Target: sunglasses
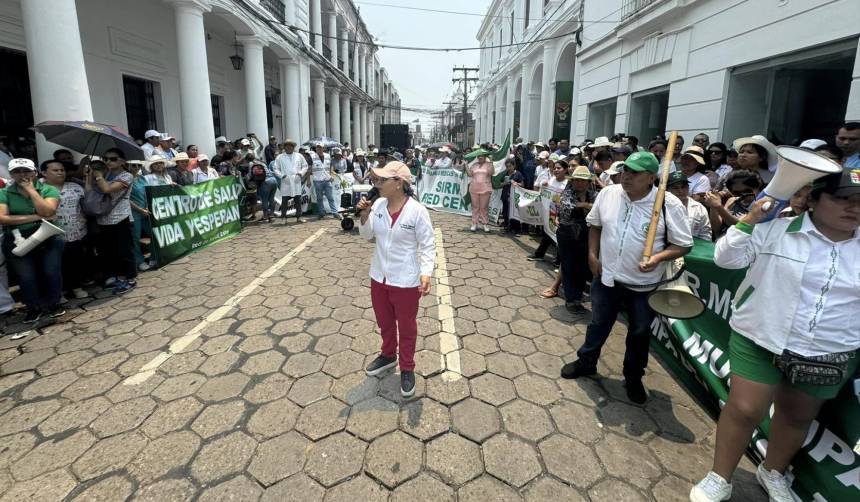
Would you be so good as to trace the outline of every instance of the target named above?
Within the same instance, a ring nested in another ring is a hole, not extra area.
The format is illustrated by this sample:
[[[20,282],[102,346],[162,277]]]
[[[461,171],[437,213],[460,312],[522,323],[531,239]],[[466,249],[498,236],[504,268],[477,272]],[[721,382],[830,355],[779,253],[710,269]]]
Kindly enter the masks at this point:
[[[107,161],[114,162],[119,160],[120,158],[117,156],[114,156],[110,157],[105,157],[103,158]]]

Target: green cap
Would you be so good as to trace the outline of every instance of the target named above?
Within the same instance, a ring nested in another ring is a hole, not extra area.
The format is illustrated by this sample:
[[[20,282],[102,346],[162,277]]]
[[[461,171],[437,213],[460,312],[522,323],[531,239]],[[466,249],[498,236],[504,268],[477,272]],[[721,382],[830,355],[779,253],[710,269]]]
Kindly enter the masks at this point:
[[[657,174],[659,170],[659,163],[655,155],[649,152],[633,152],[624,162],[625,167],[635,172],[649,172],[653,174]]]
[[[688,180],[687,176],[681,171],[677,171],[670,173],[668,179],[667,186],[671,186],[675,184],[679,184],[682,183],[687,184]]]

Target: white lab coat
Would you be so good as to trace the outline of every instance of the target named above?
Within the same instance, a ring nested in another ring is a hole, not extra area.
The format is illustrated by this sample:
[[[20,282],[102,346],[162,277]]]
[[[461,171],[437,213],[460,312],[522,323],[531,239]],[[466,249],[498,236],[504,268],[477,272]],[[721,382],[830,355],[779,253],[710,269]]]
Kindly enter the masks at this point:
[[[283,153],[277,156],[274,162],[273,169],[276,176],[281,180],[280,191],[282,197],[293,197],[301,195],[303,183],[302,178],[307,173],[308,167],[307,163],[304,157],[296,151],[291,154]]]

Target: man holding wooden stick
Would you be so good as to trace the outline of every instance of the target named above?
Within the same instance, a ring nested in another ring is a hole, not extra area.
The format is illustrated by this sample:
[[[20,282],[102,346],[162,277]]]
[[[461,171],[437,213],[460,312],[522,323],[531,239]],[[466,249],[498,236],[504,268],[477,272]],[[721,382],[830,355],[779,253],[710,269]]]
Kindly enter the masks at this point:
[[[660,164],[651,152],[635,152],[624,162],[620,184],[608,186],[600,192],[586,220],[589,226],[589,265],[594,277],[591,289],[592,319],[588,326],[585,341],[578,351],[578,360],[564,365],[561,374],[564,379],[595,375],[599,354],[622,308],[626,309],[628,329],[623,371],[627,396],[633,403],[642,404],[648,399],[642,380],[648,359],[651,327],[655,314],[648,304],[647,297],[663,280],[666,264],[688,253],[694,244],[685,208],[678,198],[666,191],[668,165],[664,170],[659,188],[654,186]],[[673,132],[668,147],[671,152],[677,136]],[[671,162],[671,155],[666,155],[666,163]]]

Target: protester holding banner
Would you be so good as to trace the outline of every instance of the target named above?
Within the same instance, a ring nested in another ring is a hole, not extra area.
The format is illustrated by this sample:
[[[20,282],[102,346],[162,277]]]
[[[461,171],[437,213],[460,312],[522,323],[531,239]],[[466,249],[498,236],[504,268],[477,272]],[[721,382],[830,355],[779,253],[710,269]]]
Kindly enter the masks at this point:
[[[62,235],[53,235],[24,256],[16,256],[12,251],[16,246],[16,231],[24,240],[38,230],[42,219],[53,219],[60,203],[60,191],[52,185],[39,181],[34,163],[31,159],[13,158],[7,163],[12,183],[0,190],[0,224],[3,228],[2,250],[9,268],[18,279],[21,288],[22,300],[27,310],[24,322],[35,323],[44,315],[55,317],[65,314],[60,305],[62,286],[61,264],[64,242]]]
[[[365,369],[368,375],[376,375],[396,365],[399,359],[401,374],[401,396],[409,397],[415,394],[414,356],[417,339],[417,317],[420,297],[430,292],[435,259],[435,246],[434,231],[427,209],[411,196],[412,177],[408,167],[401,162],[394,161],[373,170],[374,182],[380,196],[372,203],[363,197],[357,205],[360,215],[360,235],[368,240],[376,242],[370,268],[372,305],[382,339],[380,355]]]
[[[492,180],[495,170],[494,164],[487,159],[487,152],[482,150],[477,157],[477,161],[469,166],[464,166],[467,173],[470,179],[469,186],[469,192],[471,199],[471,219],[472,223],[470,230],[474,233],[481,223],[485,232],[490,232],[488,211],[490,198],[493,190],[492,184]]]
[[[525,181],[524,175],[520,171],[516,170],[516,160],[511,158],[505,159],[505,176],[502,185],[501,199],[502,203],[502,217],[505,222],[506,232],[519,232],[521,227],[519,220],[511,218],[510,204],[511,192],[512,186],[521,186]]]
[[[287,210],[291,203],[296,212],[295,216],[298,223],[306,222],[302,217],[302,189],[305,184],[306,176],[308,172],[308,165],[303,156],[295,151],[296,143],[293,139],[287,139],[283,145],[284,152],[278,155],[274,161],[273,171],[280,180],[281,206],[281,216],[286,222]]]
[[[659,216],[653,249],[654,253],[645,263],[641,262],[647,234],[658,189],[654,185],[659,167],[656,157],[648,152],[636,152],[625,161],[620,184],[607,187],[601,190],[586,220],[589,225],[588,262],[594,278],[591,289],[593,317],[587,329],[585,342],[578,351],[578,359],[564,366],[560,375],[565,378],[575,378],[596,374],[597,359],[622,307],[626,306],[628,326],[623,372],[625,379],[627,396],[633,403],[643,404],[648,396],[641,381],[648,360],[651,325],[655,315],[647,301],[648,292],[654,289],[664,276],[665,264],[689,252],[693,245],[686,209],[672,193],[665,193],[664,209]]]
[[[568,165],[566,161],[560,160],[553,163],[553,176],[551,179],[544,181],[542,185],[557,194],[561,193],[567,185],[567,177]],[[552,238],[547,233],[545,228],[542,233],[542,237],[539,245],[535,252],[528,256],[526,260],[533,261],[538,261],[543,260],[546,252],[553,242]],[[556,267],[560,265],[560,257],[556,256],[555,262]]]
[[[860,179],[856,170],[830,175],[816,182],[810,197],[810,211],[797,217],[778,219],[760,223],[767,214],[763,207],[770,199],[761,199],[717,242],[714,259],[718,266],[729,269],[749,268],[735,298],[730,324],[732,331],[730,341],[731,385],[728,400],[719,417],[713,470],[691,490],[690,499],[696,502],[724,501],[731,497],[731,478],[755,428],[767,415],[773,405],[767,453],[755,476],[774,502],[794,501],[785,471],[803,443],[809,428],[825,401],[836,397],[843,385],[855,376],[860,362],[857,352],[860,347],[860,285],[857,273],[860,268]]]
[[[597,196],[591,182],[592,176],[587,167],[578,166],[562,192],[558,206],[556,239],[561,263],[562,284],[565,297],[565,308],[577,316],[588,312],[582,305],[582,299],[586,282],[592,278],[588,265],[588,242],[589,232],[587,227],[586,218]]]
[[[210,167],[210,160],[208,156],[204,154],[198,154],[197,159],[197,165],[191,170],[192,183],[195,184],[219,178],[219,174],[214,168]]]
[[[149,174],[144,175],[147,186],[160,186],[173,184],[173,181],[170,175],[165,172],[167,160],[159,155],[153,155],[149,160],[146,167]]]

